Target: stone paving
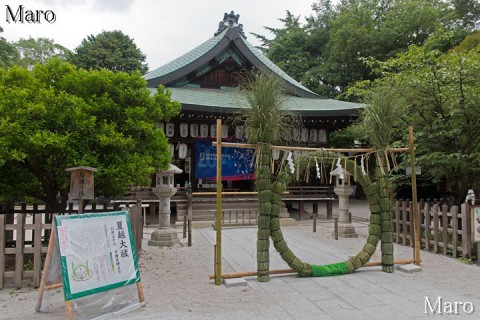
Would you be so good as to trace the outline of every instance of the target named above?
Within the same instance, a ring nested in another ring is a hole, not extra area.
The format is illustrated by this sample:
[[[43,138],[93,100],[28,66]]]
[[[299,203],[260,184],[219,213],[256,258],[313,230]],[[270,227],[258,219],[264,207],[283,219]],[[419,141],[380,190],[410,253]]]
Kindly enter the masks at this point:
[[[248,286],[254,290],[265,292],[276,292],[281,294],[278,304],[270,307],[268,314],[262,315],[257,319],[401,319],[429,319],[448,316],[443,308],[444,315],[432,315],[428,306],[429,315],[425,313],[426,298],[427,296],[434,310],[437,298],[441,296],[444,302],[471,302],[474,308],[480,308],[480,300],[464,296],[456,292],[439,288],[413,278],[410,274],[397,271],[392,274],[383,273],[379,267],[365,269],[360,269],[354,273],[335,277],[315,278],[299,278],[293,275],[273,277],[268,283],[258,283],[254,277],[247,279]],[[224,230],[222,242],[224,260],[238,272],[256,270],[254,250],[256,229],[252,228]],[[323,243],[313,243],[300,234],[285,227],[284,233],[292,250],[300,256],[310,256],[309,260],[319,264],[325,264],[343,261],[348,258],[348,253],[341,252],[336,248]],[[271,250],[271,269],[284,269],[289,268],[274,250]],[[455,315],[454,319],[480,319],[480,310],[475,310],[471,315],[464,312],[463,307],[457,305],[459,315]],[[201,234],[214,244],[215,232],[202,228]],[[475,280],[480,280],[477,273]],[[467,311],[472,310],[468,305]]]

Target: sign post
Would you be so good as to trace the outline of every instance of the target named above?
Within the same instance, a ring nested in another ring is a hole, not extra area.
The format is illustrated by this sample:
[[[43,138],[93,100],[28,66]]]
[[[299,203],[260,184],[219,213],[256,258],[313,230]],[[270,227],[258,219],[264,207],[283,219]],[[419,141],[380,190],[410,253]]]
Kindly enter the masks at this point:
[[[83,213],[84,200],[89,200],[94,199],[94,178],[93,173],[99,171],[95,168],[84,166],[78,166],[80,167],[67,168],[66,171],[71,171],[71,178],[70,187],[69,200],[78,200],[78,212],[79,214]]]

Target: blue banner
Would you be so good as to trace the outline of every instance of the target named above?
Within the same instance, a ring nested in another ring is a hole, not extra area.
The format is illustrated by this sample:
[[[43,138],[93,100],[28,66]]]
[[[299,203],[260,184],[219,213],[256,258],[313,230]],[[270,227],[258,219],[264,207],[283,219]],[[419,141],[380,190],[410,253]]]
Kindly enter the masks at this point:
[[[222,147],[222,180],[254,180],[254,149],[248,149],[228,147]],[[195,141],[195,179],[216,180],[216,149],[209,140],[203,141]]]

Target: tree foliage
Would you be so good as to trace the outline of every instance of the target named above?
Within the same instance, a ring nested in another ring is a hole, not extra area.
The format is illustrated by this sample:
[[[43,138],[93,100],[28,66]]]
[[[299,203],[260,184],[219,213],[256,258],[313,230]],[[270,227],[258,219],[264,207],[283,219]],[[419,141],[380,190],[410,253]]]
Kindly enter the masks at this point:
[[[1,37],[0,38],[0,68],[6,68],[18,63],[19,55],[19,54],[15,46],[8,42],[7,42],[5,38]],[[3,29],[0,25],[0,35],[3,31]]]
[[[67,200],[70,173],[65,172],[65,168],[83,165],[97,168],[95,189],[97,194],[110,196],[122,194],[128,186],[139,184],[149,184],[149,175],[160,169],[165,169],[170,160],[168,144],[163,131],[156,129],[156,123],[170,118],[181,110],[179,103],[171,100],[169,91],[161,86],[152,96],[143,78],[137,73],[130,74],[105,70],[87,71],[53,58],[43,65],[37,64],[32,70],[16,67],[0,71],[0,191],[2,198],[19,199],[28,196],[47,202],[52,209],[62,210]],[[58,202],[57,196],[61,198],[61,206],[57,208]]]
[[[37,63],[44,64],[48,59],[57,58],[63,60],[67,60],[72,53],[69,49],[66,48],[61,45],[56,43],[51,39],[41,37],[36,39],[31,37],[27,39],[23,38],[16,42],[14,44],[18,51],[20,55],[20,60],[18,65],[27,68],[31,68]]]
[[[97,35],[90,35],[85,39],[83,39],[81,44],[76,49],[70,60],[72,63],[81,68],[98,70],[104,68],[113,71],[131,72],[138,71],[144,75],[148,70],[148,65],[145,63],[146,57],[136,45],[133,40],[129,36],[124,34],[120,31],[104,31]]]
[[[302,26],[298,17],[287,11],[286,18],[280,19],[285,25],[281,28],[267,28],[273,35],[274,39],[268,39],[264,36],[256,35],[262,42],[262,49],[271,60],[310,89],[322,95],[330,97],[338,96],[344,99],[350,98],[342,95],[348,87],[353,86],[356,81],[373,80],[378,76],[362,60],[366,58],[374,58],[383,62],[399,53],[406,52],[411,45],[423,45],[431,35],[440,30],[451,32],[455,37],[444,43],[437,43],[437,49],[441,48],[445,51],[456,45],[478,24],[480,13],[477,1],[463,0],[344,0],[334,4],[329,0],[319,0],[313,4],[312,8],[314,12]]]
[[[452,50],[446,53],[417,46],[410,47],[409,51],[385,62],[375,62],[380,78],[372,82],[367,81],[357,84],[357,88],[350,90],[367,94],[373,90],[380,90],[393,87],[400,91],[408,109],[402,118],[405,125],[413,124],[416,134],[416,139],[418,162],[424,172],[435,182],[445,186],[444,191],[450,193],[458,203],[462,202],[469,187],[474,185],[480,177],[480,129],[478,125],[480,118],[480,58],[480,46],[476,45],[469,50]],[[402,130],[406,132],[405,126]]]

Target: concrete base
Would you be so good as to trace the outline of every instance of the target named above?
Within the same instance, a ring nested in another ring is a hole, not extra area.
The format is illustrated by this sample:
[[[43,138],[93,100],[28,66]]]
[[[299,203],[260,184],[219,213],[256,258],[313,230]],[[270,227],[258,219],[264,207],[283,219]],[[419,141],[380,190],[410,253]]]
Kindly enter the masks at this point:
[[[339,223],[338,226],[338,237],[341,238],[356,238],[359,236],[358,235],[355,231],[355,229],[352,224],[348,223],[343,223],[345,224]],[[334,235],[333,232],[332,235]]]
[[[398,270],[406,273],[410,273],[419,272],[423,270],[421,266],[418,266],[412,263],[412,264],[401,265],[397,265],[396,268]]]
[[[164,229],[156,229],[151,235],[151,240],[148,241],[148,246],[165,247],[171,247],[180,244],[180,240],[178,238],[176,231],[170,228],[166,228]]]
[[[224,279],[223,282],[226,287],[246,286],[248,285],[246,280],[242,278],[234,278],[230,279]]]

